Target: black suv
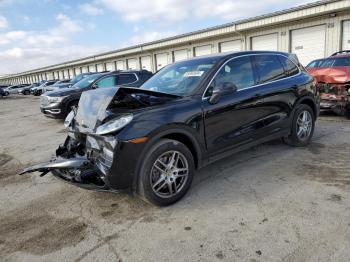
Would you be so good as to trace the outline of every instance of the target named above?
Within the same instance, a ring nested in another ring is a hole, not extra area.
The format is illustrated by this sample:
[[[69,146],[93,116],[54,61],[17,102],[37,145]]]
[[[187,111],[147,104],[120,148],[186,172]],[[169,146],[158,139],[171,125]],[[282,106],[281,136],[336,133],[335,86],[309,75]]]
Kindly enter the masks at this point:
[[[113,191],[131,188],[145,199],[158,205],[169,205],[183,197],[190,187],[195,171],[211,162],[249,147],[277,138],[283,138],[287,144],[295,146],[307,146],[313,135],[316,119],[319,113],[319,99],[314,80],[299,63],[295,55],[279,52],[250,51],[195,58],[170,65],[160,71],[138,89],[132,88],[102,88],[87,92],[82,95],[77,112],[73,110],[67,117],[65,124],[68,130],[68,136],[64,144],[55,151],[58,159],[26,169],[22,173],[37,171],[45,173],[50,172],[55,176],[75,185],[89,189]]]
[[[56,91],[48,92],[41,96],[41,112],[50,117],[57,118],[64,118],[71,110],[71,108],[77,106],[81,95],[84,92],[92,89],[110,87],[120,85],[138,87],[140,86],[153,75],[151,72],[144,70],[132,70],[128,71],[120,71],[97,73],[86,76],[70,88],[66,88]]]

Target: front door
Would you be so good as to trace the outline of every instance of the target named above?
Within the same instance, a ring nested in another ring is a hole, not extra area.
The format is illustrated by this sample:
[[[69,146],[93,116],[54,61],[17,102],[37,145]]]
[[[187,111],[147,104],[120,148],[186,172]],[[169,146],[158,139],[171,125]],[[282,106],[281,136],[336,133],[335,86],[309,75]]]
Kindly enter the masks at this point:
[[[215,76],[204,96],[203,105],[204,120],[207,149],[209,154],[218,154],[235,147],[253,141],[259,129],[263,127],[263,120],[261,120],[264,114],[259,107],[263,104],[260,95],[260,88],[256,84],[256,77],[253,70],[252,61],[250,56],[243,56],[231,60],[224,65]],[[209,99],[216,85],[217,86],[224,82],[230,82],[236,86],[237,90],[235,93],[223,96],[216,104],[210,104]]]

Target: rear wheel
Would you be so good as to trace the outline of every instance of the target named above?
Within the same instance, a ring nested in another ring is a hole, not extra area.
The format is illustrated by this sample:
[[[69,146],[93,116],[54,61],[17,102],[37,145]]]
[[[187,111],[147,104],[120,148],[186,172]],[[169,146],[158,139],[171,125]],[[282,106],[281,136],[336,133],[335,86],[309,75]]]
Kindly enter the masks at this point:
[[[10,95],[9,94],[8,90],[7,92],[6,90],[4,94],[6,95],[4,96],[6,96]]]
[[[172,204],[176,202],[182,198],[190,188],[192,182],[194,170],[194,162],[193,157],[189,149],[182,143],[174,140],[166,139],[162,139],[150,149],[144,162],[140,170],[139,177],[139,194],[148,201],[159,206],[164,206]]]
[[[315,117],[312,109],[308,105],[302,104],[297,109],[295,113],[292,121],[291,132],[289,136],[284,138],[285,143],[293,146],[300,147],[305,146],[309,144],[312,138],[314,132],[315,124]]]
[[[25,90],[24,93],[24,95],[29,95],[30,93],[30,91],[29,90]]]

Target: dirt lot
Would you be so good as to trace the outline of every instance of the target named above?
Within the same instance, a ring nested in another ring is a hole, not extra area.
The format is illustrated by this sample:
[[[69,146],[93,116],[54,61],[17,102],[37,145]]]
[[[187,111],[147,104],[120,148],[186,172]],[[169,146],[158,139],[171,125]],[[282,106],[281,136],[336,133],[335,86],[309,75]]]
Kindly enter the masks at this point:
[[[20,177],[15,174],[18,170],[33,163],[49,159],[59,143],[63,142],[65,133],[62,122],[45,118],[39,111],[39,99],[35,97],[13,96],[0,100],[0,256],[2,261],[294,261],[350,261],[350,122],[337,117],[322,117],[318,122],[313,143],[306,149],[290,148],[277,140],[235,155],[211,165],[197,173],[192,188],[185,198],[175,205],[165,208],[157,208],[126,194],[115,194],[86,191],[61,182],[49,175],[40,178],[36,173]]]

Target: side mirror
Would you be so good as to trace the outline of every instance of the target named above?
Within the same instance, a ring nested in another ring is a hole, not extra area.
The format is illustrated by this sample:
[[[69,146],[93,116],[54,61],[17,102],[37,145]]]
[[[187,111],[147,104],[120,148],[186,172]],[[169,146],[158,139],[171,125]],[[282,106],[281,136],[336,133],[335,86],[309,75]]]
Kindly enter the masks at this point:
[[[218,102],[222,96],[232,94],[236,92],[237,90],[237,86],[230,82],[223,82],[216,86],[215,86],[212,94],[210,98],[209,97],[209,102],[210,104],[214,104],[218,103]]]
[[[96,89],[98,87],[97,83],[94,83],[91,87],[92,89]]]

